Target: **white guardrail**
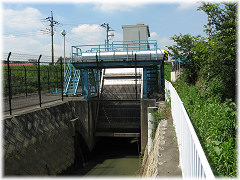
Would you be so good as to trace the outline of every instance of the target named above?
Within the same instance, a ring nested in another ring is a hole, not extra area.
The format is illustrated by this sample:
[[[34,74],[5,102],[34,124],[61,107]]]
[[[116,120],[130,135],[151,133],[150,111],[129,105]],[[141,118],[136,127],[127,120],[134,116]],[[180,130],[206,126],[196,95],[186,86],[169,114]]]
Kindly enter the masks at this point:
[[[169,81],[165,81],[165,89],[166,93],[165,94],[166,101],[169,101],[171,98],[171,110],[173,119],[173,123],[175,127],[179,148],[180,160],[180,165],[182,170],[182,174],[183,178],[198,178],[215,179],[215,178],[206,157],[198,138],[193,127],[189,117],[184,107],[182,102],[175,89]]]

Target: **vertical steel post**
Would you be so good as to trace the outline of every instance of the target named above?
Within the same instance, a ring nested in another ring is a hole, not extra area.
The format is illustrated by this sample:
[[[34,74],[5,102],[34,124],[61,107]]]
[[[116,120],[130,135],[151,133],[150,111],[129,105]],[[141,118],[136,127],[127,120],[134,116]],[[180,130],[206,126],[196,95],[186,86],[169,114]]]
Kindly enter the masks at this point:
[[[143,67],[143,99],[146,99],[147,97],[147,67]]]
[[[136,99],[137,101],[137,66],[136,53],[135,54],[135,87]]]
[[[163,94],[164,96],[165,92],[165,86],[164,73],[164,60],[163,58],[161,65],[161,91]],[[165,96],[162,97],[165,99]]]
[[[26,92],[26,98],[27,96],[27,73],[26,66],[23,66],[25,71],[25,92],[26,90],[25,94]]]
[[[83,96],[84,94],[84,99],[87,99],[88,97],[89,90],[88,81],[88,69],[84,69],[83,72],[83,83],[84,89]]]
[[[48,73],[48,89],[50,89],[50,85],[49,72],[49,67],[47,67]]]
[[[60,57],[61,71],[61,82],[62,96],[62,102],[63,100],[63,77],[62,64],[63,64],[62,61],[62,57]]]
[[[97,70],[95,71],[97,71],[96,74],[96,92],[98,97],[99,95],[99,85],[100,87],[99,82],[100,82],[99,75],[99,66],[98,57],[96,53]]]
[[[58,73],[57,66],[55,66],[56,75],[57,85],[57,89],[58,87]]]
[[[161,78],[161,66],[162,68],[161,64],[161,62],[159,66],[158,64],[158,91],[160,94],[162,90],[161,83],[162,79]]]
[[[12,113],[12,109],[11,100],[12,96],[11,85],[11,74],[10,63],[9,65],[10,61],[11,52],[9,52],[7,60],[8,68],[8,89],[9,93],[8,91],[9,97],[9,106],[10,116]]]
[[[41,86],[40,82],[41,84],[40,79],[40,60],[42,55],[40,55],[38,59],[38,88],[39,100],[40,108],[42,103],[41,98]]]

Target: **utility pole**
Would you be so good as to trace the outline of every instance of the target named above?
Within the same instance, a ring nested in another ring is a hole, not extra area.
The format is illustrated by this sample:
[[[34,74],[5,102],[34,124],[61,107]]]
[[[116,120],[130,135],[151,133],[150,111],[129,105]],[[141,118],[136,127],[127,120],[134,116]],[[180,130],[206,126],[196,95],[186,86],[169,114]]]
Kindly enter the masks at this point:
[[[49,27],[50,25],[51,28],[51,36],[52,50],[52,65],[54,65],[54,53],[53,38],[54,32],[53,31],[53,27],[57,24],[59,24],[59,22],[53,20],[53,14],[51,10],[51,17],[47,17],[46,20],[48,20],[50,23]]]
[[[101,25],[102,27],[106,28],[106,38],[105,42],[107,49],[108,52],[109,48],[109,38],[110,36],[114,36],[114,34],[109,34],[109,31],[113,31],[115,30],[111,29],[111,26],[110,28],[108,23],[105,23]]]
[[[53,14],[51,10],[51,21],[50,19],[51,25],[50,23],[51,29],[51,35],[52,49],[52,65],[54,65],[54,52],[53,39],[53,34],[54,36],[53,29],[53,25],[54,27],[53,22]]]
[[[107,48],[109,48],[109,41],[108,36],[109,28],[109,24],[107,22],[106,27],[106,40]]]

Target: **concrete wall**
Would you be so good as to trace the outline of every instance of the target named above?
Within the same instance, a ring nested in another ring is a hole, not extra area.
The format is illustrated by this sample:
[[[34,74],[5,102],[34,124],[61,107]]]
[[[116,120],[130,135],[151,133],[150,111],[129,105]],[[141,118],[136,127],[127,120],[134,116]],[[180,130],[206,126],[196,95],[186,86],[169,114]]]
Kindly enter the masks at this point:
[[[96,119],[97,111],[97,102],[92,101],[92,102],[85,100],[80,101],[78,100],[73,100],[70,102],[75,114],[76,118],[78,118],[76,121],[72,122],[75,128],[75,130],[76,132],[81,134],[83,137],[88,146],[89,150],[92,151],[95,142],[94,135],[95,125],[94,123]]]
[[[147,107],[155,107],[156,104],[156,100],[154,99],[142,99],[141,102],[141,150],[142,154],[144,152],[144,148],[146,147],[148,139],[148,122]]]
[[[182,173],[181,174],[181,169],[179,166],[179,155],[178,146],[177,142],[176,135],[173,125],[173,121],[171,117],[169,115],[168,119],[163,119],[160,121],[156,130],[155,137],[153,141],[153,145],[150,150],[150,152],[148,155],[148,151],[146,146],[142,163],[142,166],[140,170],[140,175],[143,177],[176,177],[180,178]],[[157,103],[159,107],[159,111],[161,112],[164,105],[165,104]]]
[[[60,173],[74,164],[75,157],[76,155],[74,137],[76,133],[80,133],[83,137],[84,140],[87,144],[90,151],[94,145],[94,138],[93,133],[94,127],[93,120],[96,107],[96,103],[92,103],[87,101],[74,101],[64,102],[47,107],[13,116],[6,117],[3,122],[4,124],[4,175],[55,175]]]

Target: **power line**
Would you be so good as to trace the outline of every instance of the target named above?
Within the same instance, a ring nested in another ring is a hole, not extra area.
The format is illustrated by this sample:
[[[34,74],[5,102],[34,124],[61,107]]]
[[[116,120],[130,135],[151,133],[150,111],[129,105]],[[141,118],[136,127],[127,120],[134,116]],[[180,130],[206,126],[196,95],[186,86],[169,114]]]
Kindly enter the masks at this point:
[[[14,21],[7,22],[4,24],[11,25],[19,25],[21,23],[22,24],[26,24],[33,23],[31,24],[35,23],[36,24],[40,22],[40,18],[39,20],[22,20],[18,21],[14,20]]]
[[[73,42],[70,42],[73,41],[81,44],[83,42],[77,41],[67,36],[65,37],[68,38],[70,41],[67,41],[71,43]]]
[[[10,34],[12,33],[6,34],[2,37],[5,38],[11,38],[20,37],[18,38],[25,37],[30,37],[38,35],[36,36],[40,35],[44,35],[48,33],[44,32],[25,32],[27,33],[22,33],[14,34],[16,33]]]

